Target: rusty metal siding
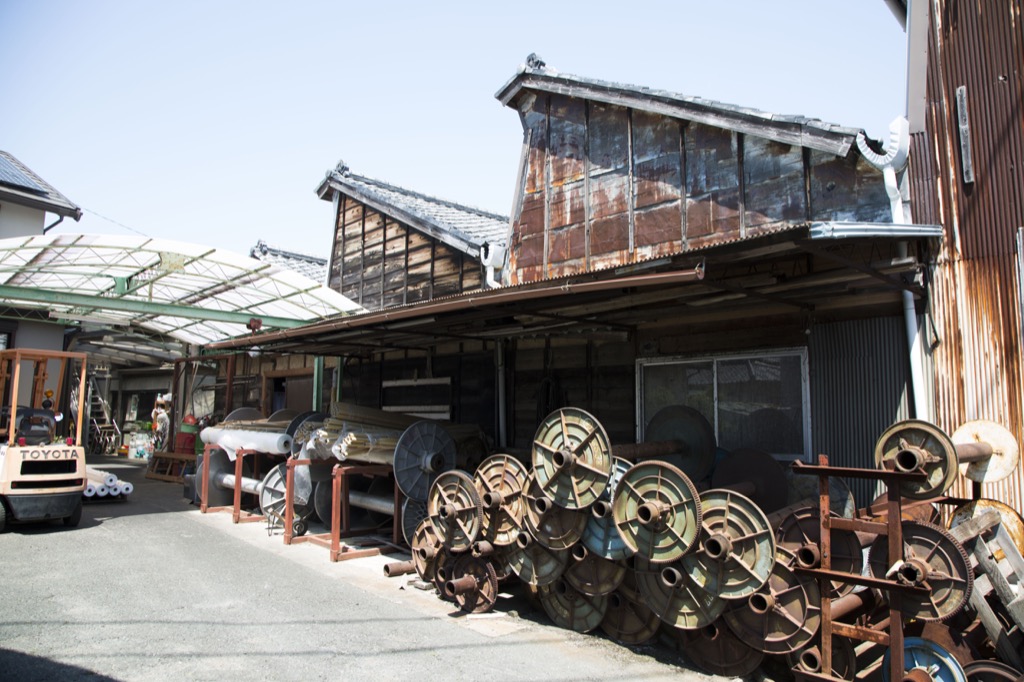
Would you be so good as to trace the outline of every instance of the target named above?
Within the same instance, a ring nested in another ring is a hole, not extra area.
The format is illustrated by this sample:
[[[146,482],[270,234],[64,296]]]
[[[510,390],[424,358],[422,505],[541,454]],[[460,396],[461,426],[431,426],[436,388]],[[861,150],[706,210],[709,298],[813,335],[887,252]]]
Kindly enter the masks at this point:
[[[812,329],[808,345],[810,376],[812,443],[814,454],[829,454],[832,465],[874,469],[873,451],[878,438],[893,422],[909,417],[908,388],[909,365],[904,325],[900,317],[888,317],[816,325]],[[858,506],[865,506],[878,494],[871,481],[849,480]]]

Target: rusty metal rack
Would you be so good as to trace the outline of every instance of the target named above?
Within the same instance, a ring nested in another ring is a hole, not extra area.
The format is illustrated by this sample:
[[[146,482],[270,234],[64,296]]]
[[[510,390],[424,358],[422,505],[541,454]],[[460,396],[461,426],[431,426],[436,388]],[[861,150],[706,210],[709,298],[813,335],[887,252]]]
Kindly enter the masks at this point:
[[[232,512],[232,522],[236,524],[254,522],[265,520],[265,516],[261,514],[255,514],[241,509],[244,457],[261,453],[255,450],[241,449],[236,451],[234,468],[233,504],[229,506],[209,506],[209,489],[212,470],[209,464],[211,460],[211,451],[223,448],[213,444],[206,444],[204,448],[204,462],[200,492],[200,510],[203,514],[210,512]]]
[[[307,459],[289,459],[287,463],[284,530],[284,543],[288,545],[307,541],[330,549],[330,561],[335,562],[382,554],[381,546],[401,550],[402,533],[401,520],[401,506],[403,495],[398,485],[394,485],[394,498],[395,512],[393,516],[391,541],[378,537],[365,537],[369,534],[377,532],[379,527],[353,529],[350,524],[351,511],[349,478],[356,475],[394,477],[393,466],[382,464],[338,463],[332,468],[332,520],[330,533],[297,536],[294,530],[294,511],[295,467],[313,465],[315,461]],[[344,543],[340,539],[357,536],[365,539],[357,546]]]
[[[818,455],[818,465],[808,465],[798,462],[793,463],[793,473],[818,476],[819,480],[820,502],[820,568],[795,568],[797,572],[815,576],[818,580],[822,596],[820,633],[821,671],[832,671],[832,634],[852,639],[871,642],[889,647],[889,680],[904,679],[904,643],[903,616],[900,606],[901,595],[927,593],[927,588],[904,584],[884,578],[871,577],[831,570],[831,528],[887,536],[890,561],[903,559],[901,483],[921,481],[926,478],[925,473],[861,469],[829,466],[828,455]],[[884,523],[859,519],[836,518],[830,515],[830,494],[829,481],[831,477],[859,478],[885,482],[887,488],[886,519]],[[888,621],[876,627],[866,627],[834,622],[831,615],[830,585],[834,581],[877,589],[886,593],[888,600]],[[842,682],[833,676],[794,669],[794,674],[798,680],[819,680],[823,682]]]

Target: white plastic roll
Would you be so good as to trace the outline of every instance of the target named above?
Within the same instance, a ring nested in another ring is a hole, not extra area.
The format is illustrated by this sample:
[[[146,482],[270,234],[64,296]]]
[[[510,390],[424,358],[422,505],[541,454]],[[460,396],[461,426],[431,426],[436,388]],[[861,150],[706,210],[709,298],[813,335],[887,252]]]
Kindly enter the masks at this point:
[[[121,495],[127,496],[131,494],[134,490],[134,486],[131,482],[123,481],[117,481],[121,486]]]
[[[120,485],[115,482],[114,485],[108,486],[108,494],[111,496],[117,496],[121,494],[122,490]]]
[[[109,489],[104,485],[100,484],[95,486],[95,495],[98,497],[106,497],[109,493]]]
[[[207,444],[212,444],[224,450],[228,455],[230,460],[234,461],[236,451],[240,449],[250,450],[270,454],[291,454],[292,436],[282,433],[228,429],[217,427],[206,427],[200,434],[202,441]]]
[[[96,488],[94,483],[89,482],[83,492],[83,497],[90,498],[94,497],[96,494]]]
[[[109,487],[115,484],[117,480],[116,475],[95,468],[88,465],[86,469],[88,479],[97,483],[99,483]]]

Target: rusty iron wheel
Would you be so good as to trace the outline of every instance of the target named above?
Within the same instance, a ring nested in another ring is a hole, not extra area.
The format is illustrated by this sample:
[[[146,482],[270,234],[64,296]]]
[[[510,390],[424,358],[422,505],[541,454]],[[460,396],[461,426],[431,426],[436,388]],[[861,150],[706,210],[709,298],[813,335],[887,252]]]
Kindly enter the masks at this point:
[[[454,470],[439,474],[431,486],[427,501],[428,515],[441,542],[452,554],[468,551],[479,536],[482,525],[482,505],[479,493],[471,476],[461,471]]]
[[[624,474],[615,491],[612,512],[615,524],[626,546],[638,555],[655,562],[668,563],[680,558],[695,546],[701,529],[701,507],[697,491],[690,479],[677,467],[662,461],[652,460],[636,464]]]
[[[958,472],[958,462],[955,447],[949,436],[935,425],[921,420],[904,420],[891,425],[877,440],[874,454],[876,466],[882,469],[898,471],[921,471],[928,477],[923,481],[903,482],[900,486],[902,496],[914,499],[928,499],[942,494],[953,484]]]
[[[559,550],[568,549],[579,542],[587,525],[588,514],[585,510],[569,509],[558,506],[541,488],[537,482],[535,474],[531,473],[528,478],[525,495],[526,501],[524,517],[524,527],[537,542],[551,549]]]
[[[727,605],[725,601],[707,592],[691,579],[680,562],[668,564],[659,564],[653,563],[638,555],[633,558],[637,585],[644,602],[663,621],[674,628],[683,629],[697,629],[710,624],[720,617]]]
[[[838,636],[833,636],[831,654],[831,678],[853,682],[856,676],[856,654],[852,640]],[[787,662],[791,670],[820,674],[822,669],[822,655],[820,647],[820,637],[815,637],[814,641],[802,648],[787,654]]]
[[[731,677],[745,677],[758,669],[764,660],[765,654],[747,645],[738,638],[721,623],[713,623],[698,629],[679,631],[680,638],[684,654],[696,665],[708,673]]]
[[[608,608],[607,596],[591,596],[579,592],[564,580],[559,579],[552,584],[539,588],[539,598],[545,611],[557,626],[583,633],[588,632],[598,627],[602,621]]]
[[[523,464],[509,455],[497,454],[484,459],[477,468],[474,477],[484,508],[481,536],[496,546],[502,547],[512,545],[522,528],[525,505],[523,494],[528,477],[528,470]]]
[[[525,531],[520,534],[516,544],[511,545],[502,551],[513,572],[525,583],[534,587],[539,587],[551,584],[563,574],[569,560],[569,550],[557,550],[551,549],[535,541],[531,535]]]
[[[538,428],[534,438],[532,454],[533,469],[538,487],[559,506],[571,510],[585,509],[598,500],[608,485],[612,467],[611,443],[602,425],[590,414],[577,408],[568,407],[557,410],[549,415]]]
[[[815,506],[808,506],[795,510],[781,521],[775,531],[776,545],[796,554],[799,565],[805,568],[818,568],[821,539],[819,509]],[[860,575],[863,570],[863,548],[855,532],[833,528],[830,533],[831,545],[831,569],[838,571]],[[851,583],[840,581],[833,581],[831,598],[839,597],[850,593],[855,586]]]
[[[563,577],[572,586],[579,591],[592,596],[606,595],[616,590],[625,577],[627,567],[622,563],[609,560],[588,551],[581,543],[571,548],[571,558]]]

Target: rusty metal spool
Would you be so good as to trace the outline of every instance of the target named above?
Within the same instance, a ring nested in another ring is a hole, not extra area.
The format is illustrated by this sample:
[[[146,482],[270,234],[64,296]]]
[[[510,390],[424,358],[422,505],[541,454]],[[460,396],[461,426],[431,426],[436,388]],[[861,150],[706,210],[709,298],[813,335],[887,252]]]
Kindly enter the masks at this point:
[[[558,550],[567,549],[579,542],[587,525],[588,514],[585,510],[569,509],[557,506],[552,498],[542,491],[535,477],[535,473],[530,473],[525,491],[524,527],[537,542],[549,548]]]
[[[963,668],[953,655],[937,644],[926,639],[915,637],[909,637],[904,640],[904,676],[902,682],[968,682]],[[890,651],[887,649],[883,659],[882,668],[883,682],[890,682]]]
[[[439,553],[442,549],[442,544],[436,533],[430,520],[426,518],[420,522],[413,534],[410,541],[411,554],[414,568],[420,579],[429,582],[433,581]]]
[[[963,669],[968,682],[1020,682],[1024,675],[1011,666],[1001,662],[992,660],[979,660],[964,664]]]
[[[922,621],[944,620],[958,613],[968,601],[973,584],[973,573],[968,555],[961,544],[946,530],[937,526],[904,520],[902,524],[903,555],[901,563],[890,560],[887,536],[880,536],[871,544],[868,556],[870,571],[877,578],[889,577],[905,584],[928,587],[927,595],[902,594],[899,607],[904,614]]]
[[[634,646],[643,644],[653,639],[657,634],[662,622],[658,615],[645,604],[636,583],[636,576],[633,570],[627,570],[622,582],[616,590],[608,595],[608,608],[600,627],[613,640],[626,645]]]
[[[525,501],[523,495],[529,472],[522,463],[508,455],[496,454],[483,460],[474,474],[474,480],[480,493],[484,512],[481,536],[500,548],[514,543],[518,534],[522,530]]]
[[[747,448],[741,448],[731,452],[716,466],[712,478],[712,488],[736,490],[750,499],[766,514],[770,513],[787,505],[789,493],[785,470],[774,457],[763,451]]]
[[[935,504],[920,500],[903,499],[901,505],[901,520],[928,523],[938,523],[941,517],[939,510]],[[867,508],[867,512],[872,520],[885,523],[888,515],[888,496],[886,492],[875,498]]]
[[[989,510],[994,510],[1000,515],[1000,523],[1007,532],[1020,552],[1024,557],[1024,520],[1018,512],[1011,507],[997,500],[983,498],[963,504],[954,510],[947,525],[951,529]],[[1004,556],[1002,550],[993,545],[992,547],[996,552],[995,558],[998,562]]]
[[[785,654],[802,648],[812,641],[820,628],[820,592],[815,578],[798,575],[791,567],[796,557],[785,549],[777,549],[775,565],[770,576],[764,585],[746,599],[733,602],[723,615],[723,620],[733,633],[748,645],[769,654]]]
[[[843,518],[853,518],[857,510],[857,505],[850,487],[842,477],[830,476],[828,479],[831,511]],[[784,467],[789,489],[787,502],[792,505],[804,500],[820,498],[819,478],[815,476],[800,475],[795,473],[792,467]],[[767,512],[770,516],[775,512]]]
[[[926,480],[900,483],[901,495],[912,499],[928,499],[942,494],[951,486],[956,477],[958,460],[955,446],[947,434],[933,424],[920,420],[904,420],[889,427],[877,440],[874,454],[876,466],[883,469],[906,472],[919,471],[926,474]]]
[[[1016,470],[1019,463],[1019,446],[1012,433],[1002,425],[988,420],[973,420],[962,425],[950,436],[956,450],[961,472],[969,480],[979,483],[992,483],[1005,479]]]
[[[469,613],[483,613],[491,610],[496,602],[499,583],[496,570],[491,560],[485,557],[476,557],[471,554],[465,554],[457,557],[454,563],[452,574],[445,582],[444,592],[447,597],[454,599],[463,611]]]
[[[402,505],[401,512],[402,515],[401,520],[403,535],[407,545],[412,545],[412,537],[421,522],[428,517],[426,501],[414,500],[410,498],[406,498]]]
[[[580,542],[591,552],[610,560],[624,560],[633,554],[632,550],[626,545],[614,523],[612,504],[614,491],[622,477],[631,466],[627,460],[616,457],[613,461],[609,484],[601,498],[591,506],[586,528]]]
[[[672,454],[664,458],[676,465],[693,481],[702,481],[710,475],[715,463],[716,443],[714,429],[707,419],[697,410],[683,405],[672,405],[661,409],[651,418],[644,430],[644,442],[677,442],[678,446]]]
[[[283,523],[286,504],[286,482],[287,466],[283,461],[271,468],[260,484],[258,495],[259,503],[262,514],[270,519]],[[298,466],[293,468],[293,495],[292,504],[296,522],[304,526],[308,518],[314,513],[313,496],[313,486],[309,466]]]
[[[678,629],[694,629],[703,627],[715,621],[726,609],[727,603],[718,597],[710,594],[693,581],[679,562],[664,564],[653,563],[639,556],[634,557],[636,584],[645,604],[664,622]]]
[[[393,463],[395,480],[404,495],[410,499],[426,500],[434,480],[442,473],[456,468],[457,445],[453,438],[439,423],[423,420],[414,423],[405,429],[396,444]]]
[[[831,677],[840,680],[854,681],[857,673],[857,657],[853,642],[845,637],[833,636],[831,652]],[[820,647],[820,637],[816,639],[803,648],[787,654],[787,663],[794,672],[804,672],[822,675],[822,655]]]
[[[446,547],[441,546],[437,551],[431,582],[432,582],[438,594],[444,600],[453,601],[455,600],[446,593],[446,585],[449,579],[453,578],[455,563],[458,557],[450,553]]]
[[[726,600],[747,598],[759,590],[769,578],[775,563],[776,545],[772,530],[763,511],[750,499],[733,491],[716,489],[707,491],[700,496],[703,530],[697,549],[682,557],[682,564],[696,584],[712,594]]]
[[[557,550],[551,549],[539,543],[527,532],[523,531],[517,537],[517,541],[514,545],[504,548],[502,553],[513,571],[521,580],[529,585],[539,587],[551,584],[562,575],[569,561],[569,550]]]
[[[482,503],[472,477],[464,472],[454,470],[438,475],[431,486],[427,501],[428,516],[442,544],[453,554],[468,551],[479,536],[482,525]]]
[[[821,533],[819,511],[817,507],[807,506],[796,510],[782,519],[775,531],[776,545],[795,554],[797,565],[803,568],[816,568],[820,566],[820,551]],[[864,569],[862,544],[855,532],[833,528],[830,533],[831,547],[831,570],[860,575]],[[838,597],[849,593],[855,588],[853,584],[841,581],[832,581],[832,597]]]
[[[570,560],[563,577],[570,585],[582,593],[594,596],[608,595],[619,587],[626,574],[626,567],[621,563],[612,561],[592,553],[581,544],[577,544],[570,551]]]
[[[665,462],[654,460],[636,464],[625,473],[616,488],[612,508],[614,522],[626,547],[636,554],[654,562],[669,563],[683,556],[696,544],[701,528],[701,506],[697,492],[692,482],[680,469]]]
[[[607,487],[612,465],[612,450],[610,441],[602,425],[590,414],[577,408],[561,408],[550,414],[537,429],[533,442],[532,457],[534,475],[540,489],[560,507],[573,510],[585,509],[595,502]]]
[[[758,669],[764,660],[765,654],[745,644],[721,623],[713,623],[698,629],[682,631],[679,633],[684,654],[697,666],[708,673],[730,677],[745,677]]]
[[[560,627],[583,633],[588,632],[598,627],[603,619],[608,607],[607,597],[587,595],[580,592],[563,579],[559,579],[552,584],[539,587],[538,595],[544,609],[553,622]]]

